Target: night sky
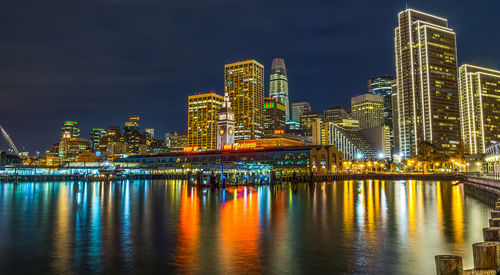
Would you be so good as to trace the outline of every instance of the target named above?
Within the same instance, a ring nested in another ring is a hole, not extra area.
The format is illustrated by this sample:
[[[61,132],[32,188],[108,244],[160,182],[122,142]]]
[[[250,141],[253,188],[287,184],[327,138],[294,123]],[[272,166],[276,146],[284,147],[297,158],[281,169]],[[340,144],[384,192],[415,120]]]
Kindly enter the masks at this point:
[[[397,13],[405,8],[405,1],[292,1],[179,0],[175,1],[157,0],[8,0],[0,2],[0,123],[7,129],[19,148],[44,151],[59,140],[61,122],[73,119],[81,123],[82,137],[88,137],[89,128],[123,124],[130,114],[141,115],[141,128],[155,128],[157,138],[162,138],[165,131],[187,132],[187,96],[199,92],[215,91],[222,94],[224,64],[254,58],[265,66],[267,97],[270,66],[274,57],[284,57],[287,67],[291,102],[310,101],[314,110],[320,111],[331,105],[349,106],[351,96],[366,92],[367,78],[394,72],[393,28],[397,25]],[[500,69],[500,1],[455,1],[408,1],[409,7],[447,18],[450,26],[457,32],[458,64],[469,63]],[[7,149],[6,143],[2,139],[0,149]]]

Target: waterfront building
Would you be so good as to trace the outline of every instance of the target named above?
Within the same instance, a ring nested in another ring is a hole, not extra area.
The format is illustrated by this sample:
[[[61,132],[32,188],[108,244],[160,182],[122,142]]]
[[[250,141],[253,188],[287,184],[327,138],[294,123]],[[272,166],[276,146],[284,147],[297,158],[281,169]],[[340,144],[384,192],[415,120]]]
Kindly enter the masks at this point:
[[[154,140],[155,136],[155,129],[153,128],[147,128],[146,130],[145,128],[145,133],[148,138],[153,138]]]
[[[292,115],[292,120],[295,121],[300,122],[300,118],[303,113],[306,113],[311,111],[311,105],[307,102],[295,102],[297,103],[292,103],[291,107]]]
[[[255,60],[248,60],[225,65],[225,70],[224,74],[225,78],[225,93],[228,93],[235,116],[235,140],[256,139],[263,137],[263,117],[264,95],[264,66]]]
[[[392,85],[393,77],[388,75],[383,75],[385,76],[380,76],[372,78],[368,80],[368,93],[379,96],[382,96],[384,99],[384,117],[385,125],[389,126],[391,130],[393,126],[392,119]]]
[[[62,126],[61,131],[61,140],[68,139],[70,139],[79,137],[80,133],[80,128],[78,122],[74,121],[65,121]]]
[[[400,119],[398,111],[397,102],[397,81],[398,80],[394,79],[391,81],[392,91],[391,99],[392,109],[392,133],[391,137],[392,153],[393,156],[396,152],[399,153],[401,152],[399,142],[399,123]]]
[[[125,126],[124,129],[125,133],[127,133],[135,131],[139,131],[140,127],[139,125],[140,117],[137,115],[130,115],[129,117],[129,121],[125,122]]]
[[[218,113],[222,107],[222,102],[224,101],[224,97],[213,92],[194,95],[188,97],[188,146],[193,147],[197,147],[201,150],[216,150],[217,146],[217,129]]]
[[[294,174],[298,176],[309,176],[311,173],[316,174],[341,172],[343,161],[342,153],[334,146],[309,146],[277,147],[261,149],[246,148],[242,149],[237,148],[220,151],[205,151],[197,152],[195,151],[146,155],[131,156],[115,159],[113,162],[125,167],[131,165],[138,167],[158,168],[167,169],[181,173],[188,164],[191,170],[208,171],[219,177],[223,172],[228,180],[235,181],[235,174],[245,174],[248,178],[248,182],[255,182],[264,176],[268,177],[272,170],[276,175],[291,176]],[[225,163],[221,166],[219,163]]]
[[[489,174],[493,174],[498,176],[500,173],[500,142],[494,144],[487,147],[485,151],[486,172]]]
[[[78,154],[75,161],[78,162],[96,162],[97,160],[96,155],[93,149],[92,148],[88,148]]]
[[[186,134],[182,134],[174,132],[173,131],[173,136],[172,134],[169,138],[170,145],[169,150],[173,152],[176,152],[183,151],[183,148],[188,146],[188,135]]]
[[[305,136],[312,137],[312,127],[313,123],[317,118],[321,119],[321,114],[317,112],[313,112],[309,111],[311,112],[306,112],[301,115],[300,118],[300,124],[301,130],[304,134]]]
[[[320,129],[314,132],[313,140],[320,142],[320,145],[334,145],[339,151],[343,153],[343,158],[346,160],[375,159],[378,157],[377,150],[358,129],[354,129],[344,128],[332,122],[325,122],[319,124]]]
[[[147,137],[146,135],[141,133],[137,130],[133,130],[132,132],[125,132],[123,136],[123,141],[126,146],[126,153],[130,155],[141,154],[145,154],[148,152],[147,141]]]
[[[325,110],[324,111],[323,117],[323,121],[328,122],[333,122],[344,119],[347,119],[349,116],[346,110],[343,108],[339,106],[331,106],[331,107]]]
[[[279,102],[274,98],[265,98],[264,105],[264,137],[268,138],[275,136],[276,133],[280,133],[286,131],[286,107]]]
[[[384,97],[371,94],[362,94],[364,95],[356,96],[351,98],[351,108],[352,112],[351,117],[359,121],[359,128],[362,129],[378,127],[384,124]]]
[[[459,71],[460,117],[463,144],[466,154],[483,154],[490,145],[500,142],[500,71],[467,64],[460,66]]]
[[[89,143],[90,141],[90,148],[97,151],[100,147],[100,141],[103,137],[107,135],[107,131],[105,129],[101,128],[92,128],[90,132]]]
[[[398,142],[401,157],[408,158],[418,153],[418,144],[423,141],[431,143],[437,147],[437,153],[443,155],[450,155],[456,152],[457,146],[460,142],[459,107],[457,79],[456,33],[449,27],[446,19],[411,9],[407,9],[398,14],[399,26],[395,28],[395,58],[397,86],[396,106],[399,120],[397,124]]]
[[[59,142],[58,147],[58,157],[63,161],[75,161],[78,154],[84,151],[89,147],[89,142],[87,139],[76,137],[72,138],[64,138]]]
[[[236,150],[243,149],[241,150],[258,149],[266,149],[280,147],[292,147],[305,146],[306,142],[295,139],[287,137],[274,137],[272,138],[266,138],[254,140],[245,140],[235,144],[232,146],[226,146],[226,150]]]
[[[285,109],[286,121],[290,120],[290,112],[289,99],[288,82],[286,68],[284,59],[280,58],[274,58],[272,64],[271,69],[269,89],[269,97],[275,98],[277,102],[284,106]]]
[[[232,109],[231,104],[228,93],[225,93],[224,99],[222,107],[218,113],[217,130],[217,150],[222,150],[225,146],[234,144],[234,139],[235,119],[235,115]]]

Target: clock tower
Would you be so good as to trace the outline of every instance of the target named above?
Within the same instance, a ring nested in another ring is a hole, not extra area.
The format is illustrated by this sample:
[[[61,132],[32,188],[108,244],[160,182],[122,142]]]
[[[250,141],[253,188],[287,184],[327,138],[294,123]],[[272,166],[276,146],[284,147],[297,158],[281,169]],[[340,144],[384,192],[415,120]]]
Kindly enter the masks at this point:
[[[234,130],[235,120],[234,113],[231,107],[231,103],[229,99],[228,93],[226,91],[223,102],[222,107],[218,113],[217,130],[217,150],[223,150],[225,145],[230,145],[234,144]]]

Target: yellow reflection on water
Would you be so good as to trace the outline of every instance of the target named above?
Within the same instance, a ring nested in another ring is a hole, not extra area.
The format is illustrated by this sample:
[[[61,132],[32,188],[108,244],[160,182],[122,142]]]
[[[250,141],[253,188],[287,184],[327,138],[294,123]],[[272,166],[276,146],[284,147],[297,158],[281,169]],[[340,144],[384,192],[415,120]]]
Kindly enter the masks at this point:
[[[70,196],[69,192],[69,188],[67,184],[61,183],[59,185],[57,197],[57,205],[55,211],[55,226],[53,239],[54,241],[54,246],[52,267],[56,273],[64,273],[71,270],[71,250],[70,205],[69,200]]]
[[[456,185],[452,187],[452,193],[451,197],[452,207],[452,220],[454,243],[455,246],[462,246],[464,239],[464,222],[463,203],[463,199],[464,199],[461,186]]]

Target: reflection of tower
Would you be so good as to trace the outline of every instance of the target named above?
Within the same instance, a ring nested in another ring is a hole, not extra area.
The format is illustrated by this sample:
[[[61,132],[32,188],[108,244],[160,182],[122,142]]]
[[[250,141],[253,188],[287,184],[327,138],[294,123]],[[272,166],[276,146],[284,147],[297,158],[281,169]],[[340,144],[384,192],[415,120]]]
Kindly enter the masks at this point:
[[[224,101],[221,109],[218,114],[217,131],[217,150],[224,150],[224,145],[232,145],[234,142],[234,135],[235,117],[231,107],[231,103],[229,100],[229,96],[227,92],[226,92],[224,97]]]
[[[287,75],[286,70],[285,63],[284,59],[280,58],[275,58],[272,63],[270,79],[270,84],[269,97],[277,98],[275,100],[285,106],[286,110],[286,121],[290,120],[289,100],[288,83]]]

